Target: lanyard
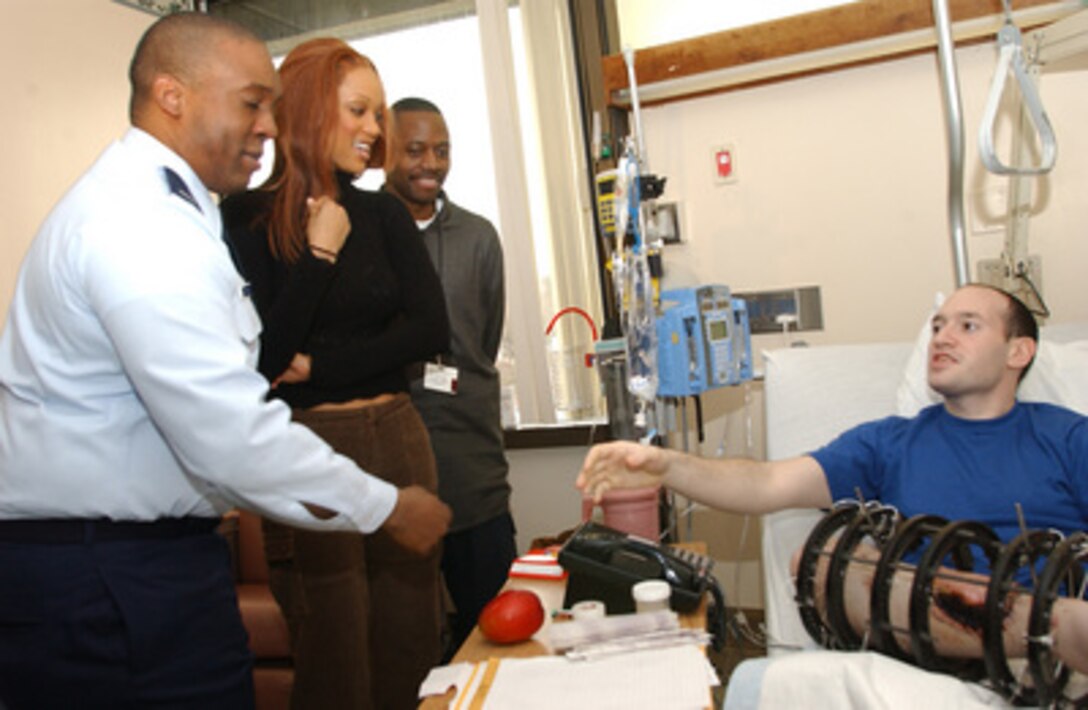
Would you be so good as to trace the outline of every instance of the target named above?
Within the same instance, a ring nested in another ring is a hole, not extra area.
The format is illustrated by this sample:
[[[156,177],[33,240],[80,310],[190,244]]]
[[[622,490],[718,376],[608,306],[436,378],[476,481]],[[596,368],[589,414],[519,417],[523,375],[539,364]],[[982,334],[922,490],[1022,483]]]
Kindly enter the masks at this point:
[[[437,237],[436,270],[441,280],[444,274],[443,229],[441,219],[441,214],[445,207],[445,202],[441,196],[435,201],[435,212],[431,218],[425,225],[421,225],[421,221],[417,220],[416,225],[422,233],[432,225],[436,225],[437,229]]]
[[[444,279],[444,248],[443,229],[439,214],[437,212],[433,221],[437,227],[437,262],[436,266],[440,281]]]
[[[435,211],[430,221],[426,226],[421,228],[421,232],[429,229],[432,225],[436,226],[437,234],[437,246],[435,262],[436,271],[439,277],[440,283],[444,283],[444,249],[443,228],[441,220],[441,213],[445,206],[443,201],[440,197],[435,204]],[[436,361],[439,366],[443,365],[443,356],[440,354],[436,356]]]

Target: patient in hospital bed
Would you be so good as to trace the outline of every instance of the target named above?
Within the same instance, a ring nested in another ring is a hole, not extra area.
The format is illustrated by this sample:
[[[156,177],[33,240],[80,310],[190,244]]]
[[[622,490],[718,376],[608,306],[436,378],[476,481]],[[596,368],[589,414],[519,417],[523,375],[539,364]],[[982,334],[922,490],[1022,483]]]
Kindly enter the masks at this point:
[[[676,452],[619,441],[599,446],[589,452],[576,485],[595,498],[610,488],[661,483],[696,501],[731,512],[762,513],[789,508],[828,508],[837,500],[860,497],[893,505],[905,517],[930,513],[952,520],[975,520],[989,526],[1005,544],[1019,532],[1022,519],[1031,528],[1054,528],[1067,535],[1088,528],[1088,418],[1057,406],[1016,401],[1017,387],[1037,353],[1038,328],[1030,312],[1016,298],[991,287],[972,285],[957,290],[932,317],[926,376],[930,387],[944,397],[942,403],[925,408],[914,418],[893,417],[856,427],[813,454],[767,462],[738,459],[706,460]],[[1062,625],[1053,647],[1072,668],[1085,669],[1084,601],[1064,600],[1054,608],[1054,618],[1070,616],[1081,626]],[[933,641],[939,653],[976,656],[982,651],[975,632],[962,624],[945,624],[937,607]],[[1007,652],[1011,656],[1023,653],[1021,618],[1024,604],[1014,599],[1009,604]],[[867,603],[847,603],[851,622],[861,634],[867,627]],[[864,579],[853,573],[854,594],[866,596]]]

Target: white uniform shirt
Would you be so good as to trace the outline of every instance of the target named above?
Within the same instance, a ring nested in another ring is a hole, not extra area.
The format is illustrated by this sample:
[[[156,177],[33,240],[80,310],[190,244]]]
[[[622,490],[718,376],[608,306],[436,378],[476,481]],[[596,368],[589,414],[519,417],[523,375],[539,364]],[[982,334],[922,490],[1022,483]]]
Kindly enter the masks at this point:
[[[396,488],[361,471],[306,428],[290,422],[289,408],[280,401],[266,401],[267,382],[255,369],[260,324],[244,282],[235,269],[222,239],[220,214],[210,194],[186,162],[145,132],[131,128],[119,142],[109,147],[47,217],[23,263],[0,348],[0,519],[94,517],[129,520],[218,515],[234,505],[255,509],[281,521],[315,529],[357,529],[369,533],[384,522],[396,503]],[[327,522],[314,518],[301,503],[313,503],[341,513]],[[168,166],[185,182],[189,194],[172,193],[164,171]]]

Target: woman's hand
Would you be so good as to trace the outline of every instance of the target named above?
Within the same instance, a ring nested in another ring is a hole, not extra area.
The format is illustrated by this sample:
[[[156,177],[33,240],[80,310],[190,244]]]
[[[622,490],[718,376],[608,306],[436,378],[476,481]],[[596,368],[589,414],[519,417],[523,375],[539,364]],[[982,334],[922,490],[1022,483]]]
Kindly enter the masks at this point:
[[[309,380],[311,373],[312,356],[302,353],[296,353],[287,369],[271,383],[271,388],[276,388],[280,383],[293,384],[304,382]]]
[[[309,246],[315,256],[334,263],[339,252],[343,245],[350,230],[350,221],[344,208],[329,196],[307,199],[307,236]]]
[[[576,481],[576,486],[599,503],[601,496],[611,488],[635,488],[660,484],[668,468],[667,454],[663,449],[625,441],[615,441],[593,447],[587,456]]]

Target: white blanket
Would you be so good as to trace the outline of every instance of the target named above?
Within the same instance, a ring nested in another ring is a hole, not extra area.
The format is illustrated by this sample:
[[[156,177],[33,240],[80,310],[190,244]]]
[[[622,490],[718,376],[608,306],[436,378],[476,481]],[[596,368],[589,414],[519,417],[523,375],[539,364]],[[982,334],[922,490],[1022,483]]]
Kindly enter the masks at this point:
[[[767,666],[763,677],[759,708],[771,710],[786,708],[822,708],[878,710],[914,709],[937,710],[969,710],[979,708],[1005,708],[1010,707],[1000,696],[976,684],[961,682],[952,676],[928,672],[886,656],[871,652],[838,652],[821,650],[790,654],[774,658]]]

